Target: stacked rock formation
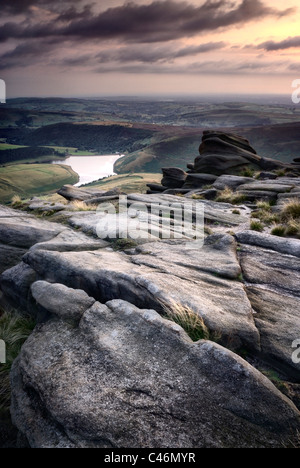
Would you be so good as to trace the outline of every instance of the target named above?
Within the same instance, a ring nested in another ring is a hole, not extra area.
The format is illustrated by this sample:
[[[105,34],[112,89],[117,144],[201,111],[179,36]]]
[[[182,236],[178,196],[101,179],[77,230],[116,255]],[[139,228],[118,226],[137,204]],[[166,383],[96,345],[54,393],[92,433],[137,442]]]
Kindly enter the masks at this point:
[[[205,186],[213,184],[216,180],[218,176],[229,175],[241,176],[245,173],[255,172],[260,173],[259,178],[267,180],[276,179],[278,175],[273,171],[285,171],[290,176],[295,176],[300,175],[300,167],[299,158],[294,160],[291,164],[272,159],[259,156],[250,144],[248,140],[238,135],[216,131],[204,131],[201,144],[199,148],[199,156],[197,156],[193,164],[187,164],[188,170],[186,172],[179,168],[163,168],[162,188],[159,189],[154,186],[149,185],[150,193],[160,192],[166,190],[173,190],[180,189],[180,193],[186,193],[190,190],[196,189],[200,189]]]

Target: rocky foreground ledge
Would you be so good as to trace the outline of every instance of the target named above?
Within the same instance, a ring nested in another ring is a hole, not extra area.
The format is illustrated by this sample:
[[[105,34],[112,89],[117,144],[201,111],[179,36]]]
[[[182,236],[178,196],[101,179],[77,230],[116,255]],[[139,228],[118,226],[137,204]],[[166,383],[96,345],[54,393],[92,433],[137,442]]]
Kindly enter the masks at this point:
[[[69,202],[55,204],[35,198],[22,206],[23,210],[0,207],[1,302],[30,313],[37,321],[37,326],[25,344],[12,369],[12,402],[11,411],[13,422],[32,447],[137,447],[186,448],[209,447],[298,447],[300,428],[300,364],[293,356],[293,343],[300,338],[300,239],[271,236],[268,227],[259,233],[251,229],[252,216],[257,210],[255,198],[259,192],[271,193],[275,200],[269,208],[272,216],[280,211],[284,200],[298,198],[300,178],[284,176],[265,182],[230,174],[214,176],[213,189],[219,193],[231,184],[235,197],[242,185],[244,192],[257,194],[238,205],[197,197],[193,188],[182,194],[158,193],[128,195],[128,208],[139,202],[148,207],[176,204],[180,207],[193,199],[191,225],[198,206],[204,207],[205,228],[201,246],[191,238],[177,240],[154,237],[141,241],[99,239],[97,225],[99,221],[94,204],[115,203],[120,194],[65,186],[60,192]],[[196,340],[174,320],[176,311],[191,311],[202,323],[202,339]],[[154,232],[163,231],[160,216],[152,213],[147,219]],[[276,388],[269,378],[275,370],[278,376]],[[86,211],[80,210],[73,200],[84,202]],[[121,217],[133,215],[117,213]]]

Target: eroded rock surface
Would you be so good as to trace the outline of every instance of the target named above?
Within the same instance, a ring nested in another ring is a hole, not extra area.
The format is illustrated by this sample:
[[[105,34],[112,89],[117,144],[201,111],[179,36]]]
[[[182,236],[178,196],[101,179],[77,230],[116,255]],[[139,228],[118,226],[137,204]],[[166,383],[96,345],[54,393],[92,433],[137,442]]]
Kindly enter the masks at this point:
[[[264,376],[236,355],[215,343],[204,341],[193,343],[179,326],[163,318],[153,310],[141,310],[125,301],[115,300],[106,304],[96,303],[82,314],[79,326],[75,328],[61,318],[55,318],[38,326],[22,348],[22,352],[14,364],[12,374],[12,414],[14,423],[28,439],[31,447],[59,447],[130,448],[149,447],[154,448],[239,447],[279,447],[295,443],[295,435],[300,426],[299,411]]]

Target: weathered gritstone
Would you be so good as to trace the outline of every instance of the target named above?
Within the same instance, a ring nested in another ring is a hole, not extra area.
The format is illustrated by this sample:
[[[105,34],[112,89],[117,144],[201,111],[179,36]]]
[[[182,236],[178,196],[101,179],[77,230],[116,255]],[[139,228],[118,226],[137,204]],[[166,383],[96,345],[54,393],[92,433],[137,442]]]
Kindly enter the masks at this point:
[[[300,273],[300,240],[292,239],[281,239],[271,235],[248,232],[244,232],[236,235],[240,245],[239,254],[240,262],[246,287],[246,292],[255,313],[254,318],[255,324],[260,334],[261,351],[263,358],[271,363],[273,367],[283,370],[296,381],[300,383],[300,364],[293,361],[292,356],[293,351],[292,343],[300,337],[300,293],[299,289]]]
[[[26,436],[31,446],[36,448],[71,447],[115,448],[169,447],[173,448],[279,447],[297,444],[295,434],[300,428],[300,414],[293,404],[287,399],[259,372],[236,355],[215,343],[201,340],[194,344],[179,326],[161,317],[153,310],[141,310],[125,301],[115,300],[104,305],[97,302],[85,311],[81,309],[79,326],[70,325],[63,310],[54,311],[52,294],[61,290],[61,285],[49,285],[44,282],[33,286],[35,297],[47,309],[47,300],[53,316],[45,323],[37,327],[25,344],[12,369],[12,417],[19,430]],[[71,297],[82,292],[64,290],[64,294]]]
[[[190,309],[201,316],[212,334],[216,331],[221,341],[235,348],[243,347],[260,356],[299,382],[299,366],[291,362],[291,343],[300,332],[298,310],[300,300],[298,288],[300,241],[281,239],[248,231],[238,233],[240,264],[237,258],[237,244],[231,235],[218,234],[206,237],[203,248],[191,241],[162,241],[146,243],[124,253],[113,251],[108,243],[56,223],[52,223],[5,209],[4,223],[9,234],[6,238],[26,245],[23,261],[1,275],[0,284],[3,294],[16,306],[35,314],[41,322],[25,345],[12,373],[13,400],[12,411],[14,422],[33,447],[230,447],[278,447],[297,443],[293,436],[300,428],[299,411],[261,374],[235,354],[212,342],[201,341],[193,344],[181,328],[158,315],[176,306]],[[198,201],[206,205],[209,215],[220,221],[244,218],[232,213],[232,205]],[[173,200],[183,206],[183,198],[165,195],[146,196],[135,193],[129,197],[128,204],[137,202],[170,204]],[[69,221],[76,225],[76,219],[95,224],[97,218],[94,213],[73,213]],[[150,224],[158,223],[154,215]],[[17,234],[24,229],[23,237]]]

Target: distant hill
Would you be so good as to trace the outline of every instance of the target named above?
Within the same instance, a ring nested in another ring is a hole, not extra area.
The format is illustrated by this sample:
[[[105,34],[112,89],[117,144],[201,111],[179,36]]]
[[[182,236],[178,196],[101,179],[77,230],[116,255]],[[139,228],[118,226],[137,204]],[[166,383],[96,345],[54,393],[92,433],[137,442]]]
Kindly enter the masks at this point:
[[[28,198],[34,195],[43,195],[57,190],[62,186],[66,184],[73,184],[77,183],[79,179],[77,174],[68,166],[55,164],[18,164],[5,167],[0,167],[0,203],[9,202],[14,195],[18,195],[22,198]]]
[[[132,152],[148,145],[155,132],[147,129],[140,128],[136,128],[126,125],[119,125],[115,124],[111,125],[79,124],[62,123],[48,126],[45,126],[26,134],[21,134],[19,138],[15,134],[13,143],[24,145],[49,146],[69,146],[78,148],[80,150],[88,150],[97,151],[101,154],[107,154],[117,152]]]
[[[23,124],[35,127],[59,122],[86,121],[100,120],[105,121],[133,122],[153,124],[186,126],[198,128],[225,127],[238,127],[279,124],[300,120],[300,108],[291,104],[281,104],[274,99],[274,103],[234,102],[222,102],[218,97],[215,102],[211,100],[206,100],[200,97],[193,99],[134,98],[118,97],[120,98],[84,99],[50,98],[21,98],[8,100],[6,106],[1,106],[0,113],[0,125],[5,126],[5,118],[13,125],[19,126]]]
[[[248,139],[260,155],[272,158],[286,162],[290,162],[295,158],[300,158],[300,121],[298,122],[275,125],[271,125],[241,129],[239,129],[239,133]]]
[[[29,147],[11,149],[1,150],[0,153],[0,164],[5,164],[28,159],[35,160],[33,159],[40,160],[45,160],[48,156],[50,161],[53,157],[58,152],[51,148],[37,147],[33,147],[29,146]]]
[[[178,136],[173,136],[148,146],[131,154],[119,159],[115,164],[115,171],[122,174],[134,171],[139,172],[161,172],[161,167],[179,167],[186,170],[187,164],[193,162],[198,155],[198,149],[201,141],[203,128],[198,131],[192,131],[187,129],[185,134],[181,131]],[[259,155],[266,157],[270,157],[285,162],[290,162],[295,158],[300,157],[300,122],[293,123],[252,127],[230,128],[218,127],[217,129],[240,134],[248,139]]]
[[[300,155],[300,107],[287,104],[261,104],[245,102],[218,102],[193,100],[133,99],[126,98],[110,99],[20,98],[8,100],[7,104],[0,107],[0,138],[4,144],[41,147],[45,146],[74,147],[80,151],[104,154],[119,152],[127,155],[116,162],[115,169],[117,173],[139,172],[160,173],[162,166],[175,166],[184,168],[197,157],[203,130],[218,129],[240,134],[248,139],[260,155],[288,162]],[[22,156],[22,152],[9,155],[9,158]],[[42,155],[35,160],[45,160]]]

